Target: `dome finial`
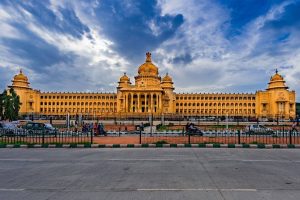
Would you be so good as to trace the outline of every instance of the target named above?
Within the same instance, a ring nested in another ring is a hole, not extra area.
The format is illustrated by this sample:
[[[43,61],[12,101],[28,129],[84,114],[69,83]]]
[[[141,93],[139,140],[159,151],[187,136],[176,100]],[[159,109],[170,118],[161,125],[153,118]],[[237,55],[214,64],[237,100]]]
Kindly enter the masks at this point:
[[[276,67],[275,73],[278,74],[278,69]]]
[[[146,62],[151,62],[151,54],[152,53],[148,52],[146,54]]]
[[[20,74],[22,74],[22,68],[20,68]]]

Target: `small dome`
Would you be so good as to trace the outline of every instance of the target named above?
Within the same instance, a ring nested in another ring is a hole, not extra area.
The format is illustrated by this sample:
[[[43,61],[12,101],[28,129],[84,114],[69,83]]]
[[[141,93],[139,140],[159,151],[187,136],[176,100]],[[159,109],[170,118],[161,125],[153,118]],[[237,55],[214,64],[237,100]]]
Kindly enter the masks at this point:
[[[138,72],[139,75],[143,75],[147,76],[151,75],[154,76],[158,76],[158,68],[152,63],[151,58],[151,53],[147,52],[146,55],[146,62],[139,67]]]
[[[166,75],[162,80],[162,82],[172,82],[172,78],[168,75],[168,72]]]
[[[14,81],[17,81],[28,82],[28,80],[27,76],[26,76],[22,73],[22,69],[20,69],[20,73],[19,74],[14,76]]]
[[[283,81],[283,77],[276,72],[276,74],[272,76],[270,81]]]
[[[281,88],[288,89],[288,88],[289,87],[285,86],[285,82],[283,77],[279,74],[278,75],[278,71],[276,68],[276,72],[270,79],[269,85],[267,90],[273,89],[277,89]]]
[[[130,80],[128,76],[127,76],[125,72],[124,75],[120,78],[120,82],[129,82]]]
[[[27,76],[24,75],[22,71],[22,69],[20,69],[20,73],[17,75],[15,75],[12,81],[13,84],[11,85],[14,87],[29,88],[29,84]]]

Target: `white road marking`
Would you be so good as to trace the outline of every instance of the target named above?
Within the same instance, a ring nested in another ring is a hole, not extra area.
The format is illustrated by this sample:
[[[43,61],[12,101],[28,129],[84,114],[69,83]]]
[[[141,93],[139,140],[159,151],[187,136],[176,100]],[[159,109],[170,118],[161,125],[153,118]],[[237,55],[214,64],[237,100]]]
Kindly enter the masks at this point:
[[[261,160],[251,159],[247,160],[243,159],[245,160],[235,159],[213,159],[211,160],[207,160],[210,161],[230,161],[245,162],[271,162],[286,163],[300,163],[300,160],[273,160],[267,159]]]
[[[10,191],[8,192],[12,191],[11,192],[19,191],[23,191],[26,189],[20,189],[6,188],[0,188],[0,191]]]
[[[108,159],[106,160],[113,161],[173,161],[176,159]]]
[[[246,189],[240,188],[234,188],[228,189],[224,188],[220,189],[214,188],[145,188],[143,189],[137,189],[137,191],[224,191],[241,192],[255,192],[258,190],[256,189],[252,189],[244,188]]]
[[[300,162],[300,161],[290,160],[241,160],[244,162],[278,162],[285,163],[296,162],[296,163]]]
[[[41,159],[33,159],[27,158],[29,159],[17,158],[0,158],[0,161],[28,161],[37,162],[44,161]]]

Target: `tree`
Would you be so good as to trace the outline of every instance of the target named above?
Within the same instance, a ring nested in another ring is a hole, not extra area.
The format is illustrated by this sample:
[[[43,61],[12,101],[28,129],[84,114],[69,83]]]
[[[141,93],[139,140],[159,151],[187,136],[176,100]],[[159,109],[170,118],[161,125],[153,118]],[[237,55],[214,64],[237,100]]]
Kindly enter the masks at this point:
[[[5,120],[7,119],[10,121],[16,120],[18,117],[19,112],[21,103],[20,100],[19,96],[16,94],[13,88],[10,88],[9,92],[9,94],[7,90],[3,90],[5,91],[0,95],[0,117]]]
[[[10,93],[12,97],[12,101],[13,113],[13,120],[16,120],[19,114],[20,106],[21,105],[20,98],[16,93],[13,88],[10,88]]]
[[[3,93],[5,92],[1,93],[0,94],[0,120],[3,120],[4,118],[4,97]]]

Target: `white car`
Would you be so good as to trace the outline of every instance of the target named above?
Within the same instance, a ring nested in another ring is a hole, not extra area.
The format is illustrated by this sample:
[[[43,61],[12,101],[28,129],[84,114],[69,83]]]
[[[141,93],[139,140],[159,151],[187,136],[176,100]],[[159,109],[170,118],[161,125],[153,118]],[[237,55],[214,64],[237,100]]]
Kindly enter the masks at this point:
[[[272,129],[262,125],[256,124],[252,124],[254,125],[250,125],[245,128],[245,132],[249,133],[250,134],[272,134],[275,132]]]

